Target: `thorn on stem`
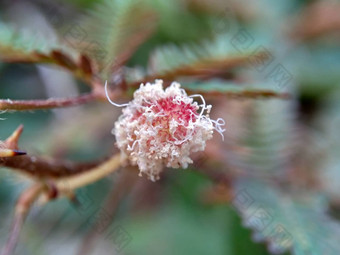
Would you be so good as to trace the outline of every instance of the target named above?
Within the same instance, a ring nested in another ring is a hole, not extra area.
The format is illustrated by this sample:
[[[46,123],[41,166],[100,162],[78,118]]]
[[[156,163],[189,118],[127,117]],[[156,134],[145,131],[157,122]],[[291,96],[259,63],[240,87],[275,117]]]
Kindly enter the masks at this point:
[[[18,150],[18,144],[21,133],[22,135],[23,129],[23,125],[21,125],[6,139],[5,143],[9,149]]]
[[[13,150],[14,156],[25,155],[27,154],[25,151]]]
[[[23,151],[16,150],[6,149],[0,149],[0,157],[10,157],[22,155],[26,155],[27,153]]]

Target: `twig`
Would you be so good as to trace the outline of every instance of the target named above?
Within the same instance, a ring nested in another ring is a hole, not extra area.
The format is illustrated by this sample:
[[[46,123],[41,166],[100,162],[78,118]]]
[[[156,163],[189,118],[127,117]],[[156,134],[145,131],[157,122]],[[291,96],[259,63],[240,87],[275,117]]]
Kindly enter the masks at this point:
[[[55,99],[53,98],[45,100],[16,100],[4,99],[0,100],[0,110],[31,110],[46,109],[66,107],[74,106],[88,103],[97,100],[105,98],[102,95],[94,93],[90,93],[70,98]]]
[[[70,177],[62,178],[58,179],[54,184],[55,187],[58,192],[67,194],[78,188],[85,186],[89,184],[97,181],[118,170],[121,164],[120,154],[116,154],[109,159],[98,166],[88,170],[88,171]]]
[[[120,155],[118,154],[105,161],[102,163],[76,163],[69,161],[65,161],[53,159],[47,159],[31,156],[22,156],[19,158],[0,158],[0,165],[16,170],[28,175],[29,177],[33,177],[37,179],[53,178],[52,179],[58,178],[57,187],[58,190],[65,190],[69,188],[75,189],[96,181],[104,177],[117,169],[120,165]]]
[[[53,159],[48,159],[40,157],[31,156],[7,157],[3,157],[13,154],[19,155],[24,153],[19,150],[18,144],[20,136],[23,131],[23,125],[21,125],[2,143],[4,148],[0,150],[0,166],[4,166],[28,175],[31,177],[42,178],[50,178],[63,177],[77,174],[83,172],[96,166],[100,163],[99,162],[91,163],[76,163],[69,161]]]
[[[45,184],[37,183],[32,186],[28,189],[23,192],[19,198],[16,206],[14,219],[12,225],[9,237],[3,250],[1,254],[4,255],[9,255],[13,253],[16,246],[18,242],[20,233],[24,222],[29,211],[32,205],[46,187]]]
[[[46,180],[46,183],[51,186],[53,193],[57,193],[51,198],[56,198],[57,194],[63,193],[67,195],[76,189],[94,182],[110,174],[119,169],[120,165],[120,155],[118,154],[112,157],[100,165],[91,169],[87,172],[73,176],[68,178],[64,178],[54,182],[50,180]],[[19,235],[28,212],[33,203],[46,188],[47,184],[39,182],[24,192],[23,192],[18,201],[16,207],[14,220],[12,226],[8,240],[4,249],[1,255],[8,255],[12,254],[18,241]]]
[[[24,156],[16,157],[0,158],[0,166],[8,167],[15,171],[16,170],[22,173],[26,174],[30,177],[39,178],[58,178],[75,175],[86,171],[98,165],[100,162],[88,163],[78,163],[70,161],[57,159],[50,159],[34,156],[30,156],[26,155]]]
[[[0,157],[0,166],[4,166],[20,172],[37,179],[51,179],[68,177],[78,175],[87,171],[90,171],[96,167],[100,167],[101,162],[83,163],[77,163],[65,160],[55,159],[49,159],[40,157],[25,155],[24,156],[12,157]],[[4,143],[5,149],[14,150],[18,150],[18,142],[21,134],[23,130],[23,126],[21,125],[14,131],[10,137],[6,139]]]

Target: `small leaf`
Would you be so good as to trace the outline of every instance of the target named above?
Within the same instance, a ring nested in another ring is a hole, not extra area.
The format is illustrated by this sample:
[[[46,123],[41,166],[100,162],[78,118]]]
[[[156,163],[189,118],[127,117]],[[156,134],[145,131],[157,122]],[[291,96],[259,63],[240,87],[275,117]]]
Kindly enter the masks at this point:
[[[91,61],[87,56],[83,55],[81,55],[80,60],[80,66],[82,70],[85,74],[91,75],[93,74],[93,70],[92,66]]]
[[[70,57],[69,57],[60,51],[56,50],[53,50],[51,53],[51,57],[60,65],[65,67],[70,70],[74,71],[77,67],[77,66]]]
[[[330,218],[325,212],[325,205],[320,197],[315,194],[309,195],[298,193],[294,196],[283,191],[269,183],[259,181],[252,179],[240,179],[235,182],[235,196],[232,203],[243,219],[243,224],[254,230],[253,239],[260,242],[266,241],[270,252],[277,254],[290,250],[295,255],[302,255],[306,254],[317,255],[321,254],[336,255],[340,249],[340,244],[338,240],[340,232],[340,223]]]
[[[42,35],[34,35],[33,32],[27,30],[19,31],[11,28],[11,27],[0,22],[0,60],[7,62],[41,63],[55,64],[74,72],[78,77],[87,81],[91,78],[88,73],[84,73],[82,67],[78,66],[75,60],[79,58],[79,53],[56,40],[49,39]]]
[[[26,30],[19,31],[5,24],[0,22],[0,60],[11,62],[43,62],[41,61],[47,62],[51,61],[50,53],[54,50],[58,49],[66,54],[73,57],[77,55],[75,51],[62,44],[56,40],[47,38],[41,34],[34,34],[33,32]]]
[[[239,67],[246,66],[250,64],[257,64],[254,60],[261,59],[261,61],[266,61],[270,53],[259,50],[254,47],[250,47],[246,50],[240,50],[229,34],[223,34],[212,40],[196,44],[185,45],[180,47],[173,45],[164,46],[154,51],[150,59],[148,71],[149,76],[156,77],[166,77],[170,80],[180,76],[191,76],[209,74],[209,73],[216,77],[216,72],[225,73],[231,72],[234,68]]]
[[[89,15],[81,20],[82,28],[87,36],[86,42],[83,41],[77,45],[82,46],[79,50],[90,57],[95,62],[96,62],[100,72],[105,76],[109,75],[116,69],[123,65],[132,55],[138,46],[146,40],[154,30],[156,23],[156,17],[155,12],[148,7],[145,2],[138,0],[117,0],[113,1],[109,0],[104,0],[90,11]]]

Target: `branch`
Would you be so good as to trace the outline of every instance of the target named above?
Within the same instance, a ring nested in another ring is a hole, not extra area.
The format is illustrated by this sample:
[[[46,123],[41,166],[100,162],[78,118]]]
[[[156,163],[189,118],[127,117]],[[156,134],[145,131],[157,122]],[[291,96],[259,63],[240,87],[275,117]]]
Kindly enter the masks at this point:
[[[17,202],[14,219],[12,225],[9,237],[3,250],[1,254],[4,255],[8,255],[13,254],[15,248],[18,242],[20,233],[24,222],[29,211],[31,207],[34,202],[44,190],[46,186],[41,183],[37,183],[26,190],[22,193]]]
[[[69,176],[78,174],[86,171],[98,165],[98,163],[77,163],[69,161],[56,159],[47,159],[40,157],[32,156],[24,155],[26,156],[4,158],[0,158],[0,166],[4,166],[36,178],[55,178]]]
[[[60,194],[68,196],[76,189],[97,181],[116,171],[121,166],[120,154],[116,154],[106,161],[99,165],[81,164],[56,160],[50,160],[28,156],[24,156],[15,158],[0,158],[1,165],[21,170],[24,173],[32,175],[44,181],[42,182],[39,181],[30,188],[22,193],[17,203],[15,214],[8,240],[2,252],[2,255],[9,255],[13,253],[18,241],[20,233],[28,212],[35,200],[46,190],[47,201],[56,198]],[[24,126],[19,126],[7,140],[3,143],[7,150],[12,150],[18,148],[18,141]],[[54,182],[53,177],[64,177]],[[68,175],[75,174],[72,176]]]
[[[51,98],[46,100],[16,100],[4,99],[0,100],[0,110],[29,110],[46,109],[66,107],[74,106],[84,104],[104,98],[101,94],[94,93],[90,93],[70,98],[55,99]]]
[[[25,156],[13,158],[0,158],[0,165],[16,169],[22,172],[35,177],[46,180],[50,179],[49,183],[53,185],[53,189],[64,192],[68,192],[96,181],[104,177],[117,170],[121,164],[121,158],[119,153],[114,155],[102,163],[75,163],[68,161],[64,161],[53,159],[47,159],[31,156]],[[18,148],[18,140],[23,129],[23,126],[19,126],[5,142],[9,149]],[[56,178],[60,178],[55,182],[50,180]]]
[[[90,170],[98,166],[101,162],[85,163],[78,163],[70,161],[57,159],[50,159],[34,156],[24,155],[26,156],[10,157],[0,157],[0,166],[7,167],[25,174],[29,176],[37,179],[56,178],[67,177],[79,174]],[[9,154],[17,152],[17,155],[24,152],[18,151],[18,141],[23,130],[23,126],[22,125],[17,128],[9,138],[8,137],[4,143],[5,149],[7,150],[2,153],[8,152]]]
[[[82,187],[95,182],[105,177],[119,169],[121,165],[121,158],[119,154],[114,155],[106,161],[96,167],[92,168],[85,172],[73,176],[57,179],[53,184],[55,188],[58,192],[67,194],[78,188]]]
[[[83,186],[90,184],[99,180],[116,171],[120,166],[120,155],[118,154],[112,157],[100,165],[91,169],[87,172],[79,174],[75,176],[61,179],[55,182],[48,180],[46,182],[47,184],[39,182],[34,185],[30,188],[22,193],[17,203],[15,214],[9,237],[5,247],[1,255],[9,255],[13,253],[19,238],[20,232],[27,215],[27,214],[33,203],[47,188],[49,185],[52,192],[52,194],[47,194],[50,199],[56,198],[58,194],[63,194],[68,195],[74,190]]]

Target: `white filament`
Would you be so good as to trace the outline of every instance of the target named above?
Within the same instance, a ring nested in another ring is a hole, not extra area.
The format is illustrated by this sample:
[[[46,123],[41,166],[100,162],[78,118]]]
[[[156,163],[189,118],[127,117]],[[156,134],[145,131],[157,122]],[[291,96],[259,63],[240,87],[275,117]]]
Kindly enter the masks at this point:
[[[216,119],[218,120],[213,120],[209,118],[207,118],[210,122],[214,124],[214,128],[222,137],[222,139],[224,142],[224,138],[223,131],[224,133],[226,129],[225,129],[221,127],[225,125],[225,123],[224,119],[220,118]],[[203,104],[200,105],[202,108],[201,112],[199,116],[199,120],[203,115],[205,110],[207,110],[211,107],[207,106],[205,100],[203,96],[199,94],[195,94],[195,95],[188,96],[192,98],[195,97],[200,97],[203,103]]]
[[[203,104],[199,106],[202,106],[202,108],[201,112],[199,116],[199,118],[201,118],[205,110],[207,109],[205,100],[203,96],[199,94],[195,94],[195,95],[188,96],[191,98],[196,97],[200,97],[203,103]]]
[[[224,132],[227,130],[221,127],[225,125],[225,123],[224,119],[220,118],[216,119],[218,120],[211,120],[211,122],[215,124],[214,129],[222,136],[222,140],[224,141],[224,137],[223,132]],[[221,124],[220,122],[221,120]]]
[[[112,101],[109,96],[107,86],[107,80],[105,83],[105,93],[108,100],[111,104],[117,107],[125,107],[129,105],[128,103],[124,104],[118,104]]]

